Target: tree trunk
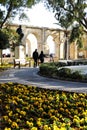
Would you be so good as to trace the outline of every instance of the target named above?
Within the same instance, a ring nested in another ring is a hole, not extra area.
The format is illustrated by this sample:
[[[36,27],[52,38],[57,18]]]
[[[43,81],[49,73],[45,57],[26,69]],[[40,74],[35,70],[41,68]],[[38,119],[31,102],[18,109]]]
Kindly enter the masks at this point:
[[[3,65],[2,56],[2,50],[0,50],[1,55],[0,53],[1,57],[1,67]]]
[[[0,28],[2,28],[4,24],[7,20],[9,17],[12,10],[12,3],[11,1],[8,9],[7,14],[5,18],[2,23],[1,22]]]

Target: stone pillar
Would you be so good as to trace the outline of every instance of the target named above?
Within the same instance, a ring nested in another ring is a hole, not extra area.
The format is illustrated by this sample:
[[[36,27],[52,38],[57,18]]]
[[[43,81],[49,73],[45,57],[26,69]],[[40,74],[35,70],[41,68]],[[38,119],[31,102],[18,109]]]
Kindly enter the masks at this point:
[[[16,46],[15,49],[15,58],[18,59],[25,59],[25,47],[22,45],[18,45],[20,46]]]

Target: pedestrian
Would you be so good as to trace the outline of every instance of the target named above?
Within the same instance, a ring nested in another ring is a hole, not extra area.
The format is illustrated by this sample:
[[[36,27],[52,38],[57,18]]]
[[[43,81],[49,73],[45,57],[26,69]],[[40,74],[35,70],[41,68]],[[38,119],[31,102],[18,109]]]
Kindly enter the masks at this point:
[[[53,61],[54,63],[53,54],[51,52],[50,57],[50,62]]]
[[[38,53],[36,48],[35,51],[33,53],[34,65],[34,67],[37,67],[38,59]]]
[[[42,50],[39,56],[40,62],[43,63],[44,62],[44,58],[45,56]]]

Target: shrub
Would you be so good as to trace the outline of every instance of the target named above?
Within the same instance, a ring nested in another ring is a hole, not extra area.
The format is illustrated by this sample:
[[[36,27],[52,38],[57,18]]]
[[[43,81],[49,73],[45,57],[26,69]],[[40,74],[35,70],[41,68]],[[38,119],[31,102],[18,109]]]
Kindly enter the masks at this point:
[[[52,77],[52,75],[55,75],[57,71],[57,69],[55,65],[51,66],[53,65],[48,64],[44,63],[46,64],[41,64],[40,67],[40,73],[47,76]]]
[[[69,78],[71,74],[71,69],[67,68],[62,68],[57,71],[57,75],[58,77],[62,77]]]
[[[72,79],[81,79],[82,81],[83,77],[80,73],[79,71],[76,71],[72,73],[71,76]]]
[[[59,63],[57,62],[55,63],[45,63],[40,65],[40,74],[45,75],[43,76],[53,77],[54,78],[55,77],[56,78],[68,80],[72,80],[86,82],[87,80],[87,75],[83,75],[78,71],[71,72],[73,71],[69,68],[61,67],[60,69],[60,65],[64,66],[63,65],[65,64],[61,64],[59,61]]]
[[[67,65],[67,63],[63,62],[56,62],[53,64],[57,67],[62,67]]]

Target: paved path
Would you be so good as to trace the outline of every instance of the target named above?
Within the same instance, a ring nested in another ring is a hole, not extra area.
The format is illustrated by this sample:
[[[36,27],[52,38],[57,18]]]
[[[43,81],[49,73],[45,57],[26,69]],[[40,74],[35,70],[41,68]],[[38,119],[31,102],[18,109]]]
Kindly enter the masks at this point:
[[[23,68],[19,69],[15,68],[17,69],[10,69],[3,72],[0,72],[0,81],[1,83],[6,82],[17,82],[23,84],[32,85],[43,88],[56,89],[70,91],[82,92],[86,92],[87,94],[87,83],[72,82],[68,81],[63,81],[55,79],[48,78],[44,77],[38,75],[37,73],[39,70],[39,68]]]

